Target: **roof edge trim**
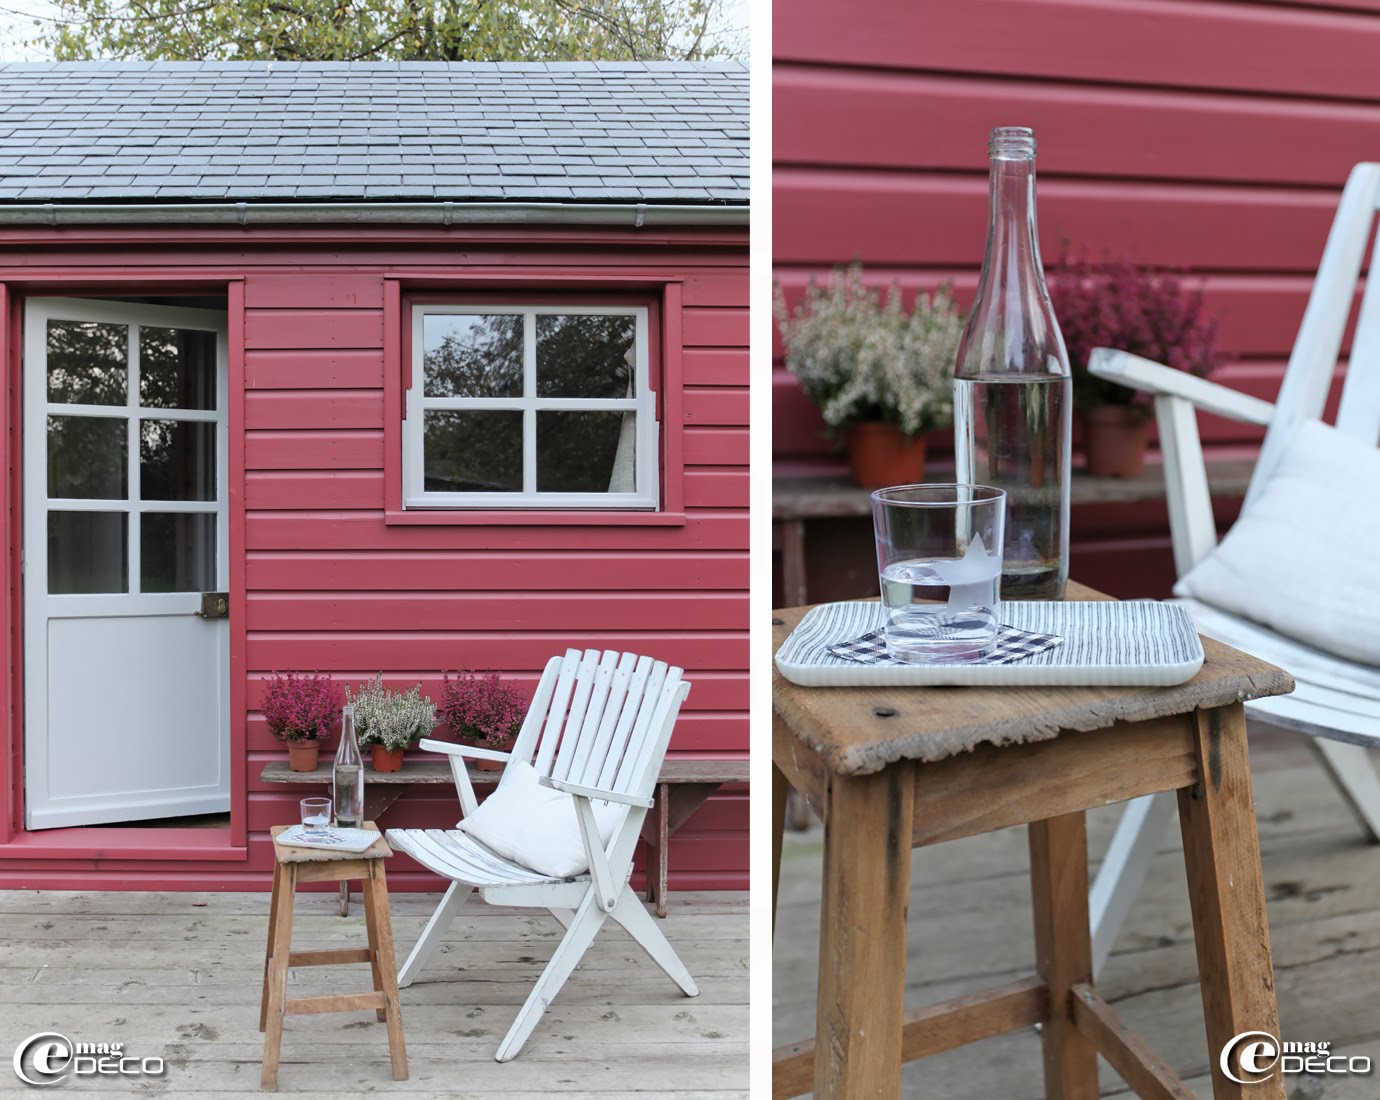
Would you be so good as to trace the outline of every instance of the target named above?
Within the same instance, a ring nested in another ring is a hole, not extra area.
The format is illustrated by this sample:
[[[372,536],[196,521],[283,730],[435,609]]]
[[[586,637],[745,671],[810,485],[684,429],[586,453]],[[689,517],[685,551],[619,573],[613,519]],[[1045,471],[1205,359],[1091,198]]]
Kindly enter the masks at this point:
[[[643,229],[664,226],[748,226],[750,205],[686,205],[500,202],[410,202],[270,203],[235,202],[231,203],[83,204],[0,204],[0,225],[197,224],[207,225],[304,224],[565,225],[629,226]]]

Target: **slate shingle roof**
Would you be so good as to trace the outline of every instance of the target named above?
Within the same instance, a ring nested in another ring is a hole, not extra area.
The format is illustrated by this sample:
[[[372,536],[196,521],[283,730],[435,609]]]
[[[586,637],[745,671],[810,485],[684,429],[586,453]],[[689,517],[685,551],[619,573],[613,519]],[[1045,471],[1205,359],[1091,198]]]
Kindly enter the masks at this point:
[[[0,64],[0,202],[379,201],[637,202],[742,204],[748,202],[748,75],[739,63],[94,63]]]

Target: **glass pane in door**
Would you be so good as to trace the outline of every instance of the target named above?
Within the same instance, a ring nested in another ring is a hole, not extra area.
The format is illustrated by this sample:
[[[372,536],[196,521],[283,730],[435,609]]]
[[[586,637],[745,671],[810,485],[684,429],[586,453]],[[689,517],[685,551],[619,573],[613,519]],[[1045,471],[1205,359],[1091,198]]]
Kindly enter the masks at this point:
[[[148,593],[212,591],[216,589],[216,517],[213,513],[145,513],[140,518],[140,583],[142,592]]]
[[[127,495],[127,420],[122,417],[49,416],[47,420],[48,483],[47,494],[49,498],[124,499]]]
[[[55,594],[127,593],[128,589],[128,514],[124,512],[82,512],[50,511],[47,518],[48,550],[48,592]]]
[[[47,331],[47,389],[49,402],[106,405],[125,405],[128,392],[128,327],[120,324],[49,320]]]
[[[216,409],[216,333],[207,331],[140,326],[139,332],[139,403],[145,407],[211,410]]]
[[[211,501],[216,499],[216,425],[205,422],[144,419],[140,426],[140,496],[145,500],[184,501]]]

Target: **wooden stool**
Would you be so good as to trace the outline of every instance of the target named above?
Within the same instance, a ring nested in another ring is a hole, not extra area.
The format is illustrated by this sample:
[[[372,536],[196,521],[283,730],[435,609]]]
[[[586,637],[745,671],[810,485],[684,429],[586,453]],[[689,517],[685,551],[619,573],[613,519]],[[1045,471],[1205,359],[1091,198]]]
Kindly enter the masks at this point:
[[[375,1009],[378,1020],[386,1022],[393,1078],[406,1081],[408,1075],[385,873],[383,860],[393,854],[382,834],[370,848],[358,854],[279,844],[277,837],[287,826],[273,827],[275,862],[259,1027],[266,1035],[260,1088],[276,1092],[284,1019],[287,1015]],[[291,951],[291,938],[295,892],[298,882],[344,881],[361,879],[368,940],[368,948]],[[294,999],[287,999],[288,967],[338,964],[368,962],[372,969],[373,992]],[[363,827],[378,832],[374,821],[366,821]]]
[[[1291,691],[1287,673],[1204,637],[1205,664],[1193,681],[1173,687],[1005,689],[801,688],[773,673],[773,914],[787,793],[799,790],[825,822],[816,1038],[779,1048],[774,1057],[773,1096],[781,1099],[812,1090],[817,1097],[897,1096],[902,1063],[1041,1022],[1046,1096],[1051,1100],[1097,1100],[1099,1052],[1140,1097],[1185,1100],[1193,1095],[1093,987],[1084,810],[1166,790],[1177,790],[1215,1100],[1284,1100],[1282,1077],[1243,1087],[1222,1074],[1218,1059],[1224,1044],[1243,1031],[1279,1032],[1242,701]],[[903,1011],[911,848],[1018,825],[1028,824],[1036,954],[1034,975],[918,1011]],[[777,649],[807,609],[774,612]],[[1070,585],[1070,599],[1101,598],[1086,588]]]

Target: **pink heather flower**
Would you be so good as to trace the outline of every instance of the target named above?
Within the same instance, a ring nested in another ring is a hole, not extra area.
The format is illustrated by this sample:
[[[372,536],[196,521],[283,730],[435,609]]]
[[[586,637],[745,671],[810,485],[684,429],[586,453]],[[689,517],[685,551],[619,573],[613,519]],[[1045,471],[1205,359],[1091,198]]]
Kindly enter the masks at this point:
[[[503,681],[495,671],[484,674],[463,670],[456,673],[456,680],[444,673],[442,699],[437,711],[437,718],[459,739],[498,751],[505,751],[511,747],[525,718],[528,702],[519,690]]]
[[[1086,369],[1090,352],[1098,346],[1114,347],[1205,378],[1214,369],[1218,356],[1218,322],[1206,314],[1201,286],[1188,291],[1175,273],[1126,260],[1091,261],[1073,257],[1065,250],[1052,267],[1048,283],[1053,308],[1065,341],[1073,374],[1075,400],[1081,409],[1113,404],[1138,406],[1149,413],[1150,399],[1146,394],[1092,376]]]
[[[341,690],[328,676],[317,673],[309,675],[275,673],[265,688],[261,709],[271,734],[280,740],[295,742],[322,740],[339,724],[342,704]]]

